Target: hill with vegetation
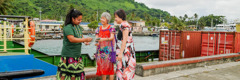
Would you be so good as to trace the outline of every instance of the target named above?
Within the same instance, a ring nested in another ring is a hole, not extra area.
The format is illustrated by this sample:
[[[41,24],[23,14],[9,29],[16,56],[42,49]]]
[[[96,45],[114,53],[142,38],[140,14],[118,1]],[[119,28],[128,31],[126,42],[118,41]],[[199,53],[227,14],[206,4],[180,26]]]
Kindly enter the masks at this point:
[[[97,20],[97,11],[98,13],[98,17],[100,17],[101,13],[107,11],[111,13],[113,18],[113,12],[119,9],[123,9],[126,11],[128,20],[138,20],[142,19],[146,21],[159,21],[160,17],[166,21],[169,21],[170,14],[168,12],[158,9],[148,8],[145,4],[136,2],[133,0],[12,0],[10,3],[12,8],[11,11],[8,11],[8,15],[24,15],[28,16],[37,17],[37,19],[40,15],[39,11],[41,7],[42,15],[42,19],[55,19],[60,20],[65,18],[65,16],[70,9],[70,8],[74,8],[80,10],[83,14],[83,21],[88,22],[94,21]]]

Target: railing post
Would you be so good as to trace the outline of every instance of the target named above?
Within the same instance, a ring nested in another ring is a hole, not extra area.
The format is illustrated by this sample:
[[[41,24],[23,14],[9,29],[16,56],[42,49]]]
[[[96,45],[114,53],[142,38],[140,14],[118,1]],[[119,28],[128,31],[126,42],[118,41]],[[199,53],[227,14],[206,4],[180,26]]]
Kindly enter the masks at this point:
[[[4,52],[7,52],[7,40],[6,37],[7,39],[6,35],[7,31],[6,30],[6,21],[4,21],[4,36],[3,40],[4,44]]]
[[[1,42],[3,37],[2,36],[2,25],[0,25],[0,40]]]
[[[28,35],[28,18],[26,16],[25,21],[25,26],[24,39],[25,37],[24,41],[25,53],[28,54],[29,54],[28,51],[28,42],[29,44],[28,40],[29,36]]]
[[[13,40],[12,37],[13,39],[12,33],[13,35],[12,29],[13,29],[11,25],[10,27],[10,31],[11,41],[13,41]]]

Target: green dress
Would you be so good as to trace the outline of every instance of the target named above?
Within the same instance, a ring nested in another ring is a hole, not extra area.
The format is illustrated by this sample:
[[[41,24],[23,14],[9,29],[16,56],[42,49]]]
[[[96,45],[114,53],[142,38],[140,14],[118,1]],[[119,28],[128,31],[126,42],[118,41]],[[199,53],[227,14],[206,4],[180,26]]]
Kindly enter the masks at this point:
[[[69,35],[73,35],[76,38],[82,38],[82,30],[80,26],[78,25],[67,24],[63,29],[64,38],[63,39],[63,45],[61,55],[62,56],[59,63],[57,73],[57,80],[62,80],[60,79],[69,80],[85,80],[84,66],[81,55],[81,49],[82,43],[72,43],[68,40],[67,36]]]

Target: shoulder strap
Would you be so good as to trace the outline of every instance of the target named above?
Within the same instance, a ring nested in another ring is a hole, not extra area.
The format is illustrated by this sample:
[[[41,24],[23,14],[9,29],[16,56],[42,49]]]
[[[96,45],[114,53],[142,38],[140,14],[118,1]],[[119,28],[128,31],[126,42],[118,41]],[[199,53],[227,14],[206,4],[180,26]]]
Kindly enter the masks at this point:
[[[114,33],[115,42],[117,42],[117,40],[115,35]],[[110,27],[108,30],[111,32],[112,27]],[[112,25],[108,25],[110,26]]]

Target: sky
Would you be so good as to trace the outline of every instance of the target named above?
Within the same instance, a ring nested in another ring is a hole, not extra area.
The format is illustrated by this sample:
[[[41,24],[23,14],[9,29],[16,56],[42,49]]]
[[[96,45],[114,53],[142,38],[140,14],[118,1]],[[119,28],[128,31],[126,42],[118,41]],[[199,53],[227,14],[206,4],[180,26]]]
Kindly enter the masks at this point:
[[[226,17],[227,21],[230,22],[237,20],[239,20],[240,16],[240,0],[134,0],[137,2],[143,3],[150,8],[154,8],[163,10],[169,12],[172,16],[174,15],[179,17],[180,16],[184,16],[184,14],[186,14],[191,17],[192,16],[196,13],[200,16],[206,16],[210,14],[219,15],[227,16]]]

